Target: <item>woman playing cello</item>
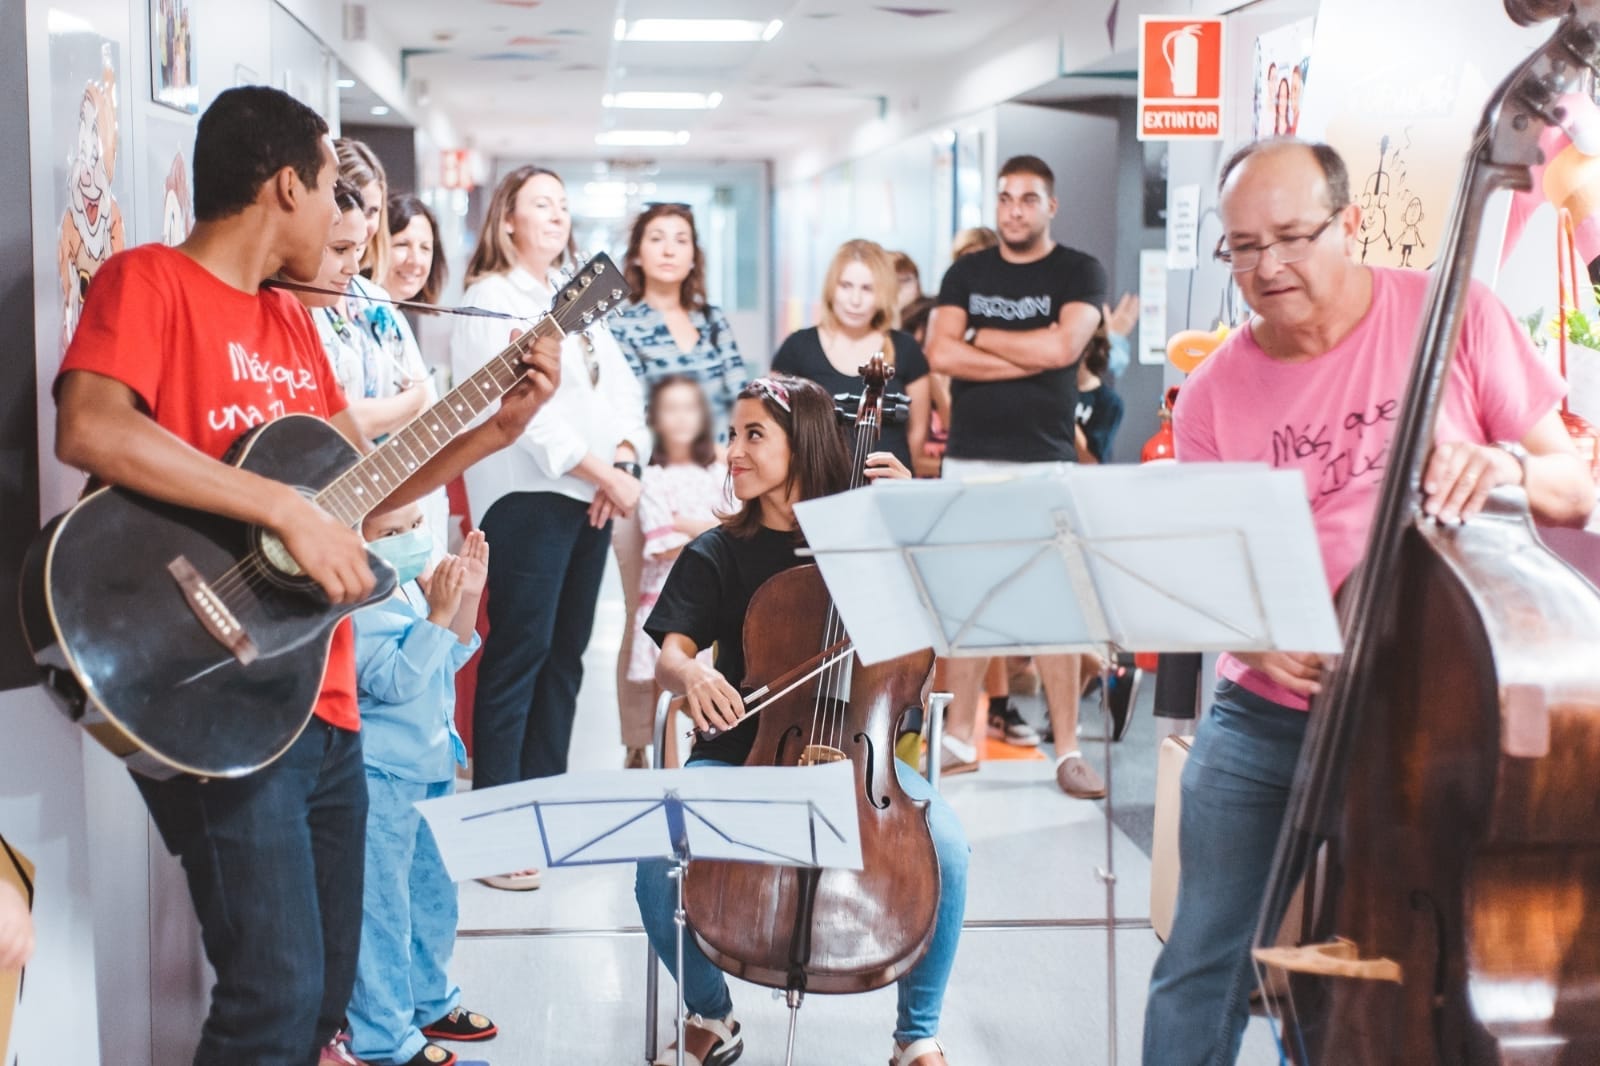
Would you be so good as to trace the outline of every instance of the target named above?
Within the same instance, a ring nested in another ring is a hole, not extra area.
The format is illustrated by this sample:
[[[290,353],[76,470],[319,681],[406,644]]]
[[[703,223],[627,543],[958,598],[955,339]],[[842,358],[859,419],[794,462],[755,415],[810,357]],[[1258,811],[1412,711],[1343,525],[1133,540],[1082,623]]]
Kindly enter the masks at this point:
[[[850,460],[830,396],[813,382],[775,376],[752,381],[740,393],[732,416],[728,460],[733,490],[743,509],[689,544],[678,559],[645,629],[662,647],[656,678],[664,689],[684,695],[686,712],[700,730],[721,730],[715,738],[698,740],[688,761],[690,767],[741,766],[756,739],[756,720],[740,721],[746,705],[736,684],[745,677],[744,621],[753,594],[768,578],[806,562],[795,553],[803,545],[793,513],[795,503],[841,491],[850,481]],[[947,1066],[936,1036],[946,986],[956,952],[964,910],[968,844],[953,811],[913,768],[896,762],[897,779],[908,797],[928,803],[928,821],[938,858],[940,895],[933,935],[925,954],[899,981],[899,1004],[891,1066]],[[685,948],[683,983],[687,1009],[694,1014],[686,1033],[686,1060],[700,1066],[724,1066],[739,1057],[744,1048],[725,977],[691,939]],[[666,863],[641,863],[635,888],[644,925],[662,960],[673,960],[675,894]],[[891,454],[873,451],[864,461],[868,480],[911,475]],[[716,644],[715,667],[696,661],[698,651]]]

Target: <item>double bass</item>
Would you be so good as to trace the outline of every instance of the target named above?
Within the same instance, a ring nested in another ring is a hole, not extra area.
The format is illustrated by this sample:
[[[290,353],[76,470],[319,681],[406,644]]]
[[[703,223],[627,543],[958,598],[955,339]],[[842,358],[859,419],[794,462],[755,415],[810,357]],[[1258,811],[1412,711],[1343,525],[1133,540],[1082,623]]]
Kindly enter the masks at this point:
[[[1313,708],[1252,952],[1265,999],[1280,1028],[1283,1049],[1301,1066],[1600,1063],[1600,592],[1541,542],[1521,488],[1496,490],[1482,514],[1457,527],[1437,523],[1421,514],[1421,484],[1467,298],[1479,226],[1495,189],[1528,189],[1542,130],[1566,119],[1561,96],[1587,86],[1600,65],[1600,0],[1506,0],[1507,14],[1523,25],[1561,16],[1553,37],[1503,82],[1484,111],[1462,178],[1420,329],[1417,351],[1363,563],[1341,594],[1345,650]],[[1291,914],[1291,901],[1302,888],[1304,905]]]
[[[876,990],[902,977],[923,956],[933,936],[940,891],[940,866],[927,820],[927,805],[904,794],[894,772],[894,731],[904,712],[917,707],[934,662],[931,649],[868,667],[857,661],[816,565],[803,565],[776,574],[754,593],[743,625],[747,670],[744,687],[755,690],[748,711],[758,716],[757,734],[746,766],[804,766],[848,760],[854,767],[863,870],[824,870],[700,860],[689,865],[684,886],[687,921],[704,953],[722,970],[745,980],[786,992],[792,1013],[805,993],[846,994]],[[866,384],[854,422],[852,489],[864,484],[863,462],[880,435],[888,370],[880,352],[862,372]],[[776,694],[755,704],[763,690]]]

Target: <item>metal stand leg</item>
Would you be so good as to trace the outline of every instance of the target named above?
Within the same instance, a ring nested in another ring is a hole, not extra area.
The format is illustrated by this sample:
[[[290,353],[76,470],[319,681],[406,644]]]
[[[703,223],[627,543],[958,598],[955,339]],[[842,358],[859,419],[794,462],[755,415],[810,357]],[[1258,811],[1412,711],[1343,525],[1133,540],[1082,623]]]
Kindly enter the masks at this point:
[[[684,1066],[685,1057],[686,1009],[681,976],[683,972],[686,914],[684,906],[684,880],[687,868],[680,858],[675,863],[670,874],[676,883],[677,900],[675,914],[676,936],[676,965],[675,972],[678,976],[676,1000],[676,1066]]]
[[[926,777],[935,790],[938,790],[942,769],[942,747],[945,717],[948,707],[953,700],[953,693],[945,692],[934,692],[929,694],[927,713],[924,725],[927,745],[926,764]]]
[[[786,1049],[785,1066],[793,1066],[797,1028],[798,1014],[803,998],[803,993],[796,989],[789,989],[786,994],[786,1001],[789,1008],[789,1018]]]
[[[645,1063],[654,1064],[658,1054],[658,1029],[660,960],[653,946],[647,943],[647,960],[645,1022]],[[669,693],[663,693],[657,703],[653,741],[653,765],[655,769],[663,769],[669,717],[668,709],[673,696]],[[682,973],[681,960],[681,929],[680,925],[680,953],[678,973]],[[679,884],[680,897],[679,910],[681,916],[681,878]],[[682,1028],[680,1024],[679,1033],[680,1048],[682,1041]]]
[[[1104,775],[1106,786],[1105,811],[1106,848],[1105,865],[1096,871],[1105,886],[1106,892],[1108,1066],[1116,1066],[1118,1055],[1117,971],[1116,954],[1116,878],[1114,864],[1114,837],[1112,773],[1112,743],[1113,725],[1109,703],[1111,679],[1115,666],[1115,655],[1108,649],[1102,670],[1100,693],[1100,703],[1104,721],[1103,737]]]

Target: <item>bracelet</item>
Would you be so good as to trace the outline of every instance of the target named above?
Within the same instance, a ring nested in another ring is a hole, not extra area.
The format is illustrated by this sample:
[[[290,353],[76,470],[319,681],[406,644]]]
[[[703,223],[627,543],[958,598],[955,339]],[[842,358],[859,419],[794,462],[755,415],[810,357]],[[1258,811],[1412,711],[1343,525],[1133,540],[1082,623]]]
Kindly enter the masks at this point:
[[[642,475],[642,467],[637,461],[618,461],[613,463],[613,468],[624,471],[636,480],[641,479]]]
[[[1494,447],[1512,456],[1517,462],[1521,471],[1521,485],[1525,488],[1527,484],[1528,465],[1530,456],[1525,447],[1518,442],[1495,442]]]

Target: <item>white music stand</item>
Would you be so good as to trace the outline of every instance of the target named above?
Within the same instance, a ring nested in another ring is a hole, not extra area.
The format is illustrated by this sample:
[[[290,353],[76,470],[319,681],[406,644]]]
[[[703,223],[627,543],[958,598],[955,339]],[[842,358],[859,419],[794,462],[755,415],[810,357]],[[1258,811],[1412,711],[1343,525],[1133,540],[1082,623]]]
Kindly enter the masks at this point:
[[[630,770],[569,774],[468,792],[415,804],[430,826],[452,879],[462,881],[541,864],[548,868],[661,860],[670,862],[677,893],[675,914],[677,973],[682,973],[686,919],[683,897],[684,875],[692,859],[712,859],[814,868],[862,869],[854,772],[848,761],[811,767],[752,767],[734,775],[714,769]],[[686,1012],[680,979],[677,996],[677,1062],[683,1066]]]
[[[1340,638],[1300,473],[1251,464],[1164,464],[1156,466],[1077,467],[1047,476],[980,477],[964,481],[893,481],[796,505],[796,516],[859,656],[867,665],[930,647],[946,657],[1099,653],[1108,666],[1100,691],[1105,711],[1111,666],[1118,652],[1292,651],[1338,653]],[[1117,1062],[1116,919],[1110,716],[1104,739],[1106,791],[1106,865],[1095,872],[1106,888],[1108,1064]]]

